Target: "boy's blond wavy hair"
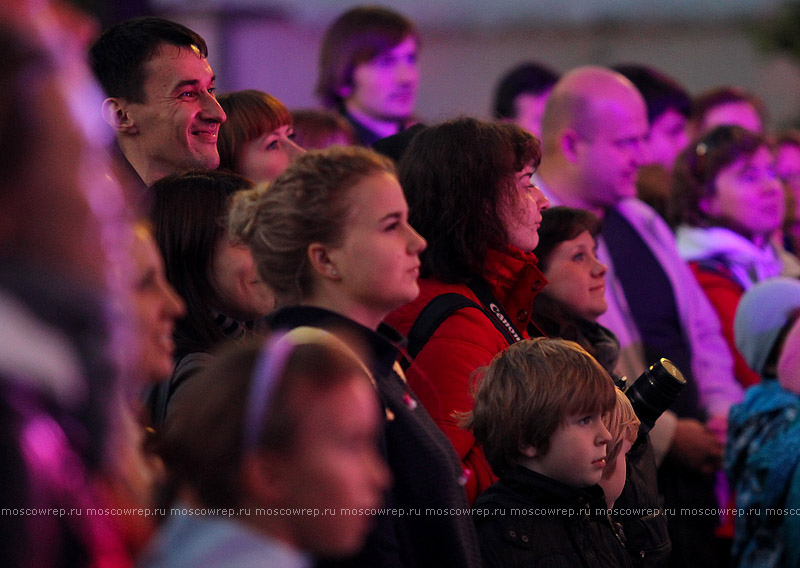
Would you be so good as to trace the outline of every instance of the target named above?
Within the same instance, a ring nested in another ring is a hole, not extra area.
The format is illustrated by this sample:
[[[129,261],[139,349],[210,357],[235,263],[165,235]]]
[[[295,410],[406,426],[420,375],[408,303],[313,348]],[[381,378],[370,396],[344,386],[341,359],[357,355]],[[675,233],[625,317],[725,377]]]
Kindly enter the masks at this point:
[[[606,479],[611,476],[615,469],[616,463],[620,455],[623,441],[628,440],[632,445],[637,438],[640,422],[628,398],[619,388],[615,388],[616,394],[616,403],[612,411],[604,417],[604,423],[612,437],[607,447],[606,465],[601,478]]]

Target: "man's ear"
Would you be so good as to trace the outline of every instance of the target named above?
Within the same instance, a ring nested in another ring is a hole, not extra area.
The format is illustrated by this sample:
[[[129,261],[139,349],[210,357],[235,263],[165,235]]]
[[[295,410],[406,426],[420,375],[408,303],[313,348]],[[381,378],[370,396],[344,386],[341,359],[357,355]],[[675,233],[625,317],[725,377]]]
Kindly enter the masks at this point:
[[[529,445],[520,448],[520,452],[525,456],[529,458],[533,458],[537,456],[537,451],[535,447],[531,445]]]
[[[573,163],[578,160],[578,147],[580,140],[578,133],[574,129],[568,128],[563,130],[559,138],[559,143],[562,153],[569,162]]]
[[[311,243],[308,247],[307,252],[308,258],[313,270],[323,277],[330,280],[339,280],[341,276],[329,254],[329,247],[320,243]]]
[[[122,99],[114,97],[109,97],[103,101],[102,108],[102,115],[105,121],[114,128],[115,132],[126,134],[134,134],[138,133],[138,127],[128,110],[126,102]]]

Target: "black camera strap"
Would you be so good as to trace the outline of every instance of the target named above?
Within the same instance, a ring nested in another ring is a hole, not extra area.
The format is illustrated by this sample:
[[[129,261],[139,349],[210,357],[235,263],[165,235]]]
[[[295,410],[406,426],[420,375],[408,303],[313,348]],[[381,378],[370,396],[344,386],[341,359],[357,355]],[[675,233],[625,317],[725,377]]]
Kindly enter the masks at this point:
[[[486,309],[502,326],[505,330],[504,334],[509,341],[509,345],[522,340],[522,335],[513,324],[500,303],[491,292],[487,283],[481,278],[475,278],[467,284],[470,289],[476,296],[480,302]]]

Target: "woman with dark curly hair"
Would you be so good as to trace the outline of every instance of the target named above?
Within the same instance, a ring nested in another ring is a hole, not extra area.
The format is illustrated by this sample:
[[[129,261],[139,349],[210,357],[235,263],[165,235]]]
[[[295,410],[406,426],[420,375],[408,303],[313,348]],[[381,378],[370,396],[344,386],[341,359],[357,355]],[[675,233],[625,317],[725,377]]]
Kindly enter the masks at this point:
[[[531,180],[541,156],[537,139],[516,125],[488,123],[466,117],[428,128],[415,135],[399,164],[399,177],[409,202],[411,223],[430,244],[421,256],[420,296],[391,314],[387,321],[409,337],[409,356],[415,357],[407,372],[409,383],[455,447],[465,470],[468,497],[471,502],[496,479],[473,435],[460,428],[454,414],[471,410],[470,377],[477,368],[488,365],[493,356],[517,340],[528,337],[527,328],[531,319],[533,299],[546,283],[532,251],[538,244],[537,230],[548,201]],[[451,298],[460,302],[440,309]]]

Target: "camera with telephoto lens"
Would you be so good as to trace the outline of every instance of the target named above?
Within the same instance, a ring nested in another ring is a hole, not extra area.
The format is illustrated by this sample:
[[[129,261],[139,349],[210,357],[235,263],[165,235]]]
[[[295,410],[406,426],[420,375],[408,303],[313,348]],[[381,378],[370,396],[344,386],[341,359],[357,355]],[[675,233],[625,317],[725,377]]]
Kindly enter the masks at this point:
[[[661,358],[631,384],[624,377],[616,382],[617,386],[626,394],[637,416],[641,420],[640,434],[645,434],[651,429],[660,415],[669,408],[686,384],[686,380],[680,370],[669,360],[665,358]]]

